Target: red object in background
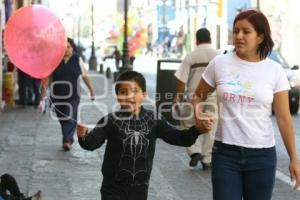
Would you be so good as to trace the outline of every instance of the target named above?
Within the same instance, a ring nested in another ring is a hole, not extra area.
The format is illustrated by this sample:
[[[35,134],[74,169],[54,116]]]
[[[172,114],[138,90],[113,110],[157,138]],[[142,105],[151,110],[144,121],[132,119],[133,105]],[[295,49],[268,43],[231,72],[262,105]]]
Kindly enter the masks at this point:
[[[49,76],[60,63],[66,50],[67,40],[64,28],[60,20],[51,10],[44,6],[38,5],[30,5],[22,8],[16,11],[9,19],[5,27],[4,36],[4,45],[7,51],[9,57],[16,67],[33,77],[41,79]]]

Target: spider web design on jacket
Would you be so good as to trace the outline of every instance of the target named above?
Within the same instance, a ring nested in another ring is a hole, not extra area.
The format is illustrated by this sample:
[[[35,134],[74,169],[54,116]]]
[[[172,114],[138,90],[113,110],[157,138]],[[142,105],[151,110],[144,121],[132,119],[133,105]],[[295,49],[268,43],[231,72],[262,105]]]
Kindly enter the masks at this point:
[[[127,116],[124,120],[121,115],[117,117],[119,118],[111,117],[112,122],[118,127],[123,139],[122,138],[123,151],[120,158],[119,165],[119,170],[116,176],[116,180],[129,180],[133,183],[136,181],[143,181],[149,174],[147,162],[148,161],[149,135],[154,124],[154,113],[146,111],[136,119],[133,117],[129,119]]]

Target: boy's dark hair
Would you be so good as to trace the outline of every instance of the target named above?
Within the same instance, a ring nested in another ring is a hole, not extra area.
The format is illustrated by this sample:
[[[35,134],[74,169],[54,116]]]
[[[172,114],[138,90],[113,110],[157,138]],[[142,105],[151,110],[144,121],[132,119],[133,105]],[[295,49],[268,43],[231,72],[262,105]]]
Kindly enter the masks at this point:
[[[141,73],[134,71],[130,70],[123,73],[118,77],[116,81],[117,83],[115,87],[115,91],[117,95],[120,86],[120,82],[121,83],[125,81],[133,81],[141,88],[143,92],[146,92],[146,81],[144,77]]]
[[[252,24],[258,35],[259,35],[263,34],[264,38],[264,39],[258,47],[257,52],[260,56],[260,58],[266,58],[271,52],[274,45],[274,43],[271,37],[271,31],[269,23],[265,15],[259,11],[255,10],[247,10],[242,12],[237,15],[234,21],[233,26],[234,27],[237,21],[245,19]]]
[[[209,30],[205,28],[200,28],[196,33],[196,38],[197,42],[202,43],[211,43],[211,36]]]

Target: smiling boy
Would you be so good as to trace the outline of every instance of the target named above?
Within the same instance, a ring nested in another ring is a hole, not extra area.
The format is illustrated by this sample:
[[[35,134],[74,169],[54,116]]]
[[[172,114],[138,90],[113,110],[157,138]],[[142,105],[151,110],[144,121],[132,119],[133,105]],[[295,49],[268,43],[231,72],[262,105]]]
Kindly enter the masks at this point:
[[[146,200],[148,195],[149,181],[153,163],[156,139],[159,138],[170,144],[180,146],[189,146],[193,144],[197,138],[199,134],[206,133],[212,128],[213,123],[213,119],[204,119],[197,121],[196,125],[187,130],[179,130],[170,124],[160,115],[152,111],[145,109],[142,105],[146,97],[146,81],[142,74],[134,71],[127,71],[120,75],[115,86],[115,91],[117,96],[117,100],[120,105],[120,110],[109,114],[101,119],[95,128],[88,133],[87,129],[83,125],[79,124],[77,128],[77,133],[80,146],[87,150],[94,150],[101,147],[106,140],[106,148],[103,160],[102,168],[103,180],[101,190],[101,194],[102,200]]]

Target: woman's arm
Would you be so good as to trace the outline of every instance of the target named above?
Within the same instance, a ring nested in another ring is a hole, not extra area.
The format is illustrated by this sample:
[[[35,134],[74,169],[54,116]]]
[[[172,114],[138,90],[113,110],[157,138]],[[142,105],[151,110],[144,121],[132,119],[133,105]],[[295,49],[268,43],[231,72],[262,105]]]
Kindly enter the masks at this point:
[[[185,88],[185,83],[178,79],[176,81],[176,94],[174,99],[174,103],[176,103],[181,102]]]
[[[85,64],[81,58],[79,58],[79,63],[81,70],[82,74],[82,78],[84,82],[88,88],[90,92],[91,100],[95,100],[95,92],[93,86],[89,77],[87,71],[85,67]]]
[[[211,86],[202,78],[199,83],[195,91],[195,96],[202,102],[206,100],[209,94],[213,93],[215,89],[215,88]]]
[[[202,123],[198,120],[201,119],[204,113],[203,114],[203,109],[201,103],[202,102],[203,102],[207,99],[208,95],[212,93],[215,89],[216,88],[214,88],[205,82],[203,78],[202,78],[199,83],[195,91],[195,93],[191,101],[193,105],[194,109],[194,114],[196,122],[196,123]]]
[[[291,115],[290,116],[288,97],[288,93],[287,91],[283,91],[281,92],[275,93],[274,98],[273,104],[277,122],[281,135],[282,138],[288,153],[290,159],[290,163],[289,167],[291,178],[292,180],[296,180],[296,185],[295,183],[294,189],[298,188],[300,185],[300,169],[298,161],[295,143],[295,139],[294,132]]]
[[[95,92],[90,79],[88,75],[83,75],[82,77],[84,81],[90,92],[91,100],[95,100]]]

